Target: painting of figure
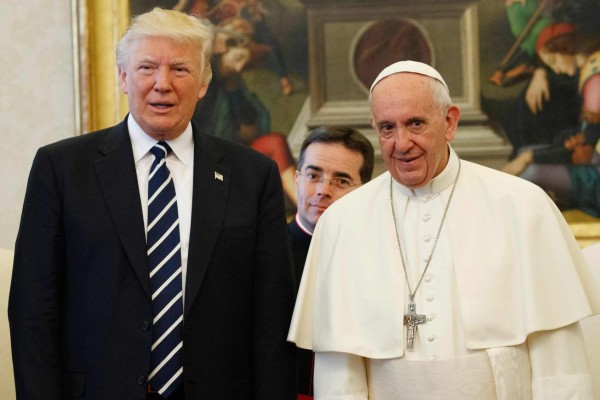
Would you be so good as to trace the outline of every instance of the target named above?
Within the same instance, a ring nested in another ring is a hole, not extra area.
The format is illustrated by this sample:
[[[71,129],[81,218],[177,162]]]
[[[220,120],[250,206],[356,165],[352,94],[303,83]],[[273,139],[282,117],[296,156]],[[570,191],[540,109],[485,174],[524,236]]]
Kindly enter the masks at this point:
[[[513,149],[508,161],[502,169],[506,172],[534,182],[548,192],[562,210],[577,208],[594,217],[600,217],[600,155],[598,151],[600,134],[600,3],[594,0],[504,0],[504,7],[514,41],[501,63],[489,77],[489,82],[501,88],[520,86],[520,91],[503,104],[484,98],[483,103],[490,115],[497,118]]]

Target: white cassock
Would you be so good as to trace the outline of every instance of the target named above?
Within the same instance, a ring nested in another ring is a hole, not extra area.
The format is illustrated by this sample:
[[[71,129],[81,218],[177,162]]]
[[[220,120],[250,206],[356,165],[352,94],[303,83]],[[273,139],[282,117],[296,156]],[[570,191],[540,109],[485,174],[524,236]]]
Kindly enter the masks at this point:
[[[408,296],[390,205],[390,173],[385,173],[339,200],[324,213],[316,227],[307,259],[288,338],[298,346],[316,351],[315,399],[389,400],[406,399],[592,399],[592,383],[578,320],[600,310],[600,292],[568,226],[552,201],[540,188],[524,180],[463,160],[457,186],[430,265],[415,296],[416,312],[427,316],[427,321],[418,327],[412,352],[406,351],[406,329],[403,325],[403,316],[407,310]],[[459,165],[459,159],[450,147],[450,161],[444,171],[423,188],[411,190],[393,181],[392,187],[398,227],[411,287],[415,288],[431,252]]]

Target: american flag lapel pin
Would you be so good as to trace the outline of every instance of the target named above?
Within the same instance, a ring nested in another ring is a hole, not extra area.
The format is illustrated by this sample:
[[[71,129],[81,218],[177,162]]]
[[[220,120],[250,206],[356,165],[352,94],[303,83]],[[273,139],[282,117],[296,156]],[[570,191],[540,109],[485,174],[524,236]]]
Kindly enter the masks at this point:
[[[223,181],[223,175],[220,173],[215,171],[214,174],[214,179],[216,180]]]

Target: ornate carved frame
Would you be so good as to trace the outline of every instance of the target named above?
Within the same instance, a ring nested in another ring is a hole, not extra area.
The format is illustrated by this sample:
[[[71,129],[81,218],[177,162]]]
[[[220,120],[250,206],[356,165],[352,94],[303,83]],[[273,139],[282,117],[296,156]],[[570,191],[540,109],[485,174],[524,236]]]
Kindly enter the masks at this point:
[[[126,99],[119,90],[118,77],[115,60],[115,48],[119,38],[129,24],[129,0],[71,0],[72,25],[73,37],[74,83],[76,102],[76,127],[79,134],[110,126],[121,120],[127,111],[127,104]]]

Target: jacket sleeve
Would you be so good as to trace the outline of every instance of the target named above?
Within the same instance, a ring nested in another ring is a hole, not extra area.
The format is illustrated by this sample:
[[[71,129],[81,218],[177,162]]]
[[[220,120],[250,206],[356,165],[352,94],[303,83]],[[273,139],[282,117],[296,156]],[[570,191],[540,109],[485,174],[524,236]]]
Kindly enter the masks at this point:
[[[62,288],[65,266],[65,234],[62,222],[62,209],[59,179],[56,175],[50,158],[46,151],[41,148],[35,158],[29,179],[15,249],[15,254],[8,310],[17,397],[31,399],[63,399],[62,372],[60,345]]]

